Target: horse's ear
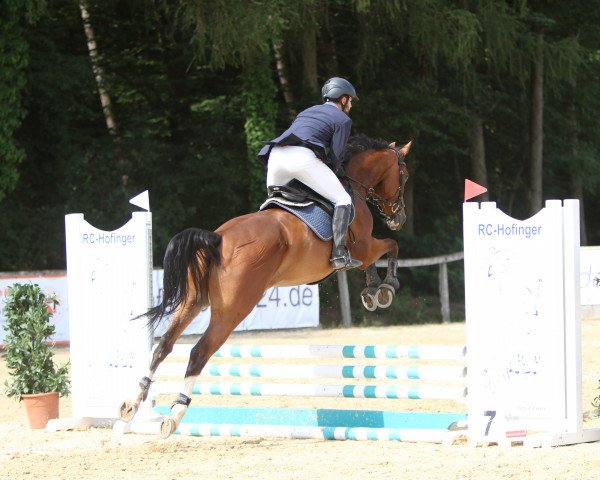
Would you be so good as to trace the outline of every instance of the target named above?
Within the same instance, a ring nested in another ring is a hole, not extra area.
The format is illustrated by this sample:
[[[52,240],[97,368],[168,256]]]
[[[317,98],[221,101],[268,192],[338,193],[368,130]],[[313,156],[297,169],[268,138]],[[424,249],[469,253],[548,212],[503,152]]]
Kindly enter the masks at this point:
[[[401,152],[403,156],[406,156],[409,152],[412,144],[412,140],[410,141],[400,149],[400,154]]]

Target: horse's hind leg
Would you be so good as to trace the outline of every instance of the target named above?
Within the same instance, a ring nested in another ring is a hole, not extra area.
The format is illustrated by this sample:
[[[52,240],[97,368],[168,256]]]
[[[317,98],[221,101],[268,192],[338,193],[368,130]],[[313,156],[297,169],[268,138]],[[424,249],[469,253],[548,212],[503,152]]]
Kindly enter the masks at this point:
[[[138,393],[133,400],[128,400],[124,401],[120,408],[120,419],[126,422],[131,421],[137,412],[141,403],[146,400],[149,392],[153,377],[160,364],[171,352],[176,341],[187,327],[200,311],[201,307],[193,304],[190,308],[187,305],[180,308],[173,316],[164,335],[161,338],[158,345],[154,351],[150,365],[148,374],[140,379]]]
[[[185,376],[183,390],[179,395],[171,407],[171,416],[164,416],[161,426],[161,438],[167,438],[176,430],[188,408],[191,402],[191,397],[197,378],[210,358],[225,342],[234,329],[252,309],[252,306],[248,311],[242,314],[228,316],[226,318],[215,311],[211,312],[211,319],[207,329],[200,339],[192,349]]]

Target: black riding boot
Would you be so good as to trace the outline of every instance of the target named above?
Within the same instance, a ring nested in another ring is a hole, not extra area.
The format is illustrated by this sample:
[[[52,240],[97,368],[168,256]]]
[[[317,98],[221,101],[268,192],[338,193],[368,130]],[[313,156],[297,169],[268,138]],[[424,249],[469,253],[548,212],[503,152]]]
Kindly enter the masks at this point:
[[[343,205],[341,206],[336,206],[334,210],[332,225],[333,231],[333,245],[331,257],[331,264],[334,270],[344,270],[358,267],[362,265],[362,262],[351,258],[348,250],[346,247],[346,238],[351,212],[351,205]]]

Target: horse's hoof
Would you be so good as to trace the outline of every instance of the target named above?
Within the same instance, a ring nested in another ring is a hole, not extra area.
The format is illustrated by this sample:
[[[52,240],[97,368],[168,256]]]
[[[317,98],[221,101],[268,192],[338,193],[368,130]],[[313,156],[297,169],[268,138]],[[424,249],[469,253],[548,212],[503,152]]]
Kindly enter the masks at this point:
[[[381,308],[386,308],[390,306],[393,300],[395,294],[395,290],[392,286],[385,284],[381,284],[377,292],[376,299],[377,305]]]
[[[138,406],[133,402],[129,400],[124,401],[120,408],[120,419],[125,422],[130,422],[134,417],[138,410]]]
[[[174,433],[177,427],[176,423],[174,419],[170,417],[163,417],[160,428],[160,436],[162,439],[166,439],[173,433]]]
[[[361,296],[362,302],[365,308],[369,311],[375,311],[377,308],[378,304],[376,298],[376,293],[374,294],[369,291],[369,289],[366,289],[361,292]]]

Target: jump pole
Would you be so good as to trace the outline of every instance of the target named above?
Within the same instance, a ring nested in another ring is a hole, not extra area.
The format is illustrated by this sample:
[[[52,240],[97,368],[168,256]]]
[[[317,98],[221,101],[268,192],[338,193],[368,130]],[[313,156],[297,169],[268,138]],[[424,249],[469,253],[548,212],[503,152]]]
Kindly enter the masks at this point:
[[[214,395],[247,396],[367,398],[400,399],[421,400],[446,399],[464,403],[466,395],[465,381],[466,369],[464,365],[466,350],[464,346],[448,345],[411,345],[405,346],[383,345],[236,345],[226,344],[214,356],[204,369],[193,393],[207,397]],[[464,425],[466,416],[462,414],[447,414],[432,412],[404,412],[380,410],[346,410],[270,408],[200,407],[189,407],[176,433],[197,436],[258,436],[325,439],[421,441],[450,444],[465,433],[456,425]],[[178,392],[182,381],[168,381],[163,378],[183,375],[192,344],[176,344],[170,358],[160,366],[151,389],[152,396]],[[386,380],[386,385],[351,384],[289,383],[290,377],[301,381],[326,378],[331,379]],[[159,432],[160,422],[134,422],[117,426],[119,432],[154,434]],[[278,358],[306,360],[301,363],[263,363]],[[208,382],[206,377],[233,377],[241,381]],[[443,381],[452,385],[416,385],[417,380]],[[397,359],[414,363],[427,359],[428,365],[397,365]],[[337,359],[345,363],[336,365],[321,365],[312,363]],[[169,414],[169,406],[159,406],[154,409],[157,414]],[[248,381],[253,378],[277,379],[280,381],[267,383]],[[233,363],[220,360],[235,359],[241,361]],[[438,365],[439,361],[449,362],[453,365]],[[368,365],[356,364],[356,360],[370,363]],[[389,383],[401,379],[400,385]]]

